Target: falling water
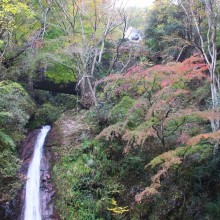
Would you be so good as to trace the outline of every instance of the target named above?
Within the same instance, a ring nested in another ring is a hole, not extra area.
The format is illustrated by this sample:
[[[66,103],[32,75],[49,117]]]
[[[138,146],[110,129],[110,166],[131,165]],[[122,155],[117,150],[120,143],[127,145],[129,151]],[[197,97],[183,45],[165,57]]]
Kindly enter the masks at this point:
[[[43,147],[45,140],[46,136],[50,129],[50,126],[44,126],[41,130],[37,138],[37,140],[35,144],[34,155],[29,167],[27,177],[26,189],[25,200],[25,205],[24,220],[41,220],[40,203],[40,162],[42,157]]]

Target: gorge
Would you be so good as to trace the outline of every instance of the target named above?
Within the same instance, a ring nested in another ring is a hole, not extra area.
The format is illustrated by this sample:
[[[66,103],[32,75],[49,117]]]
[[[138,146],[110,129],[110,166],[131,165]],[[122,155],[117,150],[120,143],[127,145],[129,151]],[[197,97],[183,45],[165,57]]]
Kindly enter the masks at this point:
[[[0,0],[0,220],[170,220],[220,220],[220,52],[220,0],[154,0],[150,8],[130,8],[117,6],[116,2],[124,0]],[[135,6],[140,2],[147,2],[144,0],[135,0]]]

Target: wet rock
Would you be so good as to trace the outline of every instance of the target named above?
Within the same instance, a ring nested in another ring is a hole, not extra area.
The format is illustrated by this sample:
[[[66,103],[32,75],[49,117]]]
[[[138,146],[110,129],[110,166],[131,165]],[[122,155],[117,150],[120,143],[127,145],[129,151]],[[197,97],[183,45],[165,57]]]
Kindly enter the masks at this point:
[[[30,163],[33,156],[35,141],[36,143],[37,136],[40,131],[40,129],[36,129],[28,133],[23,143],[21,144],[19,153],[20,155],[20,159],[23,161],[21,166],[19,174],[21,179],[22,184],[22,188],[18,191],[17,196],[16,202],[17,218],[15,219],[19,220],[23,220],[24,207],[25,195],[25,190],[26,176],[28,169]]]
[[[41,163],[41,189],[40,187],[41,201],[42,219],[45,220],[58,220],[58,218],[55,212],[54,207],[53,201],[53,197],[55,194],[55,190],[53,185],[51,181],[51,165],[52,159],[50,149],[49,147],[44,147],[43,157]]]
[[[26,175],[29,165],[30,162],[32,158],[34,150],[34,146],[37,138],[37,136],[40,131],[40,129],[35,129],[37,130],[32,131],[28,134],[26,138],[22,144],[20,148],[20,158],[23,162],[21,167],[20,172],[21,173],[25,175]]]
[[[15,199],[10,202],[7,202],[3,204],[0,205],[0,219],[3,220],[13,220],[17,218],[16,211],[16,201]]]
[[[40,168],[41,172],[41,176],[40,197],[41,200],[40,205],[41,203],[42,220],[57,220],[59,219],[57,215],[54,210],[53,199],[54,193],[55,195],[55,190],[53,185],[51,182],[51,155],[50,150],[48,147],[44,146],[43,155],[41,162],[41,166]],[[26,176],[30,162],[31,162],[33,156],[35,141],[36,143],[37,136],[40,131],[40,129],[36,129],[28,134],[25,140],[21,146],[20,149],[20,157],[23,162],[20,171],[20,175],[23,179],[23,185],[22,189],[18,192],[16,204],[17,216],[11,219],[23,220],[24,216],[25,192]],[[48,135],[47,138],[45,139],[48,139]]]

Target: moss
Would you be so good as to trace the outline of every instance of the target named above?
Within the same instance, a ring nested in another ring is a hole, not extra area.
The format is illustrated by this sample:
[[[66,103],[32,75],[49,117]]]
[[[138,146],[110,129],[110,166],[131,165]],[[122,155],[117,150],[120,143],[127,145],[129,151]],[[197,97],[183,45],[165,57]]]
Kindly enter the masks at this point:
[[[177,151],[176,155],[178,156],[191,157],[194,155],[196,157],[192,158],[195,160],[193,161],[200,162],[209,159],[212,154],[213,150],[213,146],[212,145],[204,144],[200,144],[192,147],[187,147],[184,149],[182,148]]]
[[[77,201],[78,199],[77,188],[81,186],[80,183],[85,181],[84,177],[88,175],[91,171],[91,170],[86,164],[83,158],[81,157],[77,158],[77,154],[74,158],[73,154],[69,154],[61,159],[61,161],[54,166],[53,169],[53,178],[55,182],[57,187],[59,187],[57,191],[58,200],[56,200],[56,206],[58,211],[59,209],[59,214],[62,220],[63,219],[73,219],[77,212],[78,206]],[[70,206],[71,203],[73,207]],[[76,202],[73,201],[75,200]]]
[[[54,176],[54,180],[57,186],[59,186],[59,190],[57,191],[59,199],[56,202],[56,206],[59,213],[61,219],[77,219],[81,220],[88,219],[102,219],[101,214],[103,212],[108,213],[106,208],[109,200],[106,190],[106,188],[110,187],[112,192],[118,188],[111,181],[111,184],[104,184],[105,180],[103,177],[103,173],[105,173],[103,160],[107,160],[105,156],[102,152],[100,143],[97,141],[91,141],[85,140],[79,148],[74,150],[70,152],[65,152],[66,156],[61,158],[60,162],[56,164],[53,169]],[[97,213],[100,213],[98,218]],[[93,160],[93,163],[90,162]]]
[[[3,94],[13,93],[14,94],[19,93],[19,94],[27,96],[27,93],[22,86],[18,83],[6,80],[7,81],[1,81],[0,84],[0,93]]]
[[[51,79],[56,83],[61,83],[74,82],[76,81],[76,77],[72,70],[62,65],[57,63],[58,64],[55,64],[51,67],[50,67],[48,71],[45,72],[46,76],[47,76]]]
[[[213,148],[211,145],[207,145],[203,144],[204,145],[197,145],[193,147],[189,147],[187,146],[183,147],[179,147],[174,150],[166,152],[156,157],[152,160],[150,162],[146,167],[150,167],[153,169],[162,165],[166,162],[167,162],[171,159],[177,157],[183,157],[186,159],[190,157],[194,161],[198,163],[201,163],[199,162],[209,159],[212,154]]]
[[[29,122],[30,123],[26,126],[33,129],[41,126],[51,124],[55,122],[60,116],[62,112],[62,110],[58,107],[54,106],[49,103],[44,103],[37,111],[34,116],[34,118]]]

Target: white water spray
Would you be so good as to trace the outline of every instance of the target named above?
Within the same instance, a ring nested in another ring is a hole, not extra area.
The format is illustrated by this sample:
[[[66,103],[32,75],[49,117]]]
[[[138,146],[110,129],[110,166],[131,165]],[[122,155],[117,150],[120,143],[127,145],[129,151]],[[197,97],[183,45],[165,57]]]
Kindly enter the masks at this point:
[[[24,220],[41,220],[40,201],[40,164],[42,156],[44,142],[48,132],[49,132],[50,128],[50,126],[44,126],[41,130],[37,138],[37,140],[34,147],[34,155],[32,160],[28,169],[25,198],[25,205]]]

